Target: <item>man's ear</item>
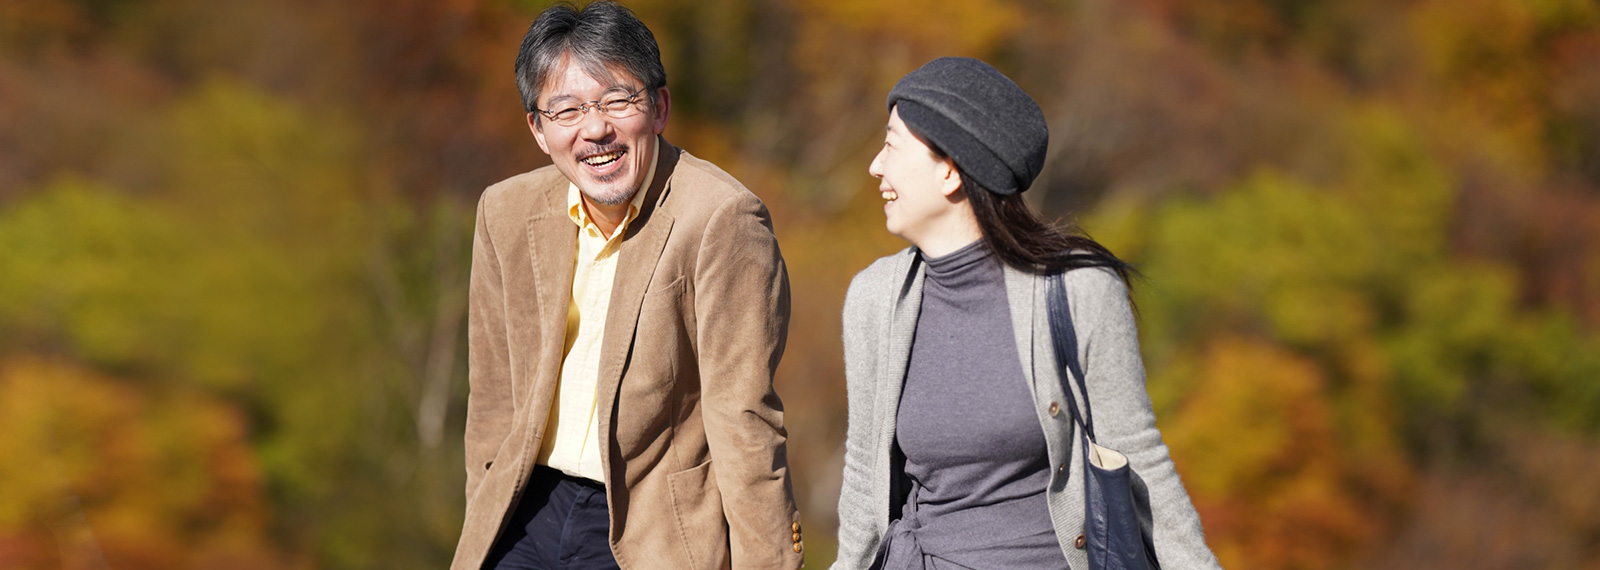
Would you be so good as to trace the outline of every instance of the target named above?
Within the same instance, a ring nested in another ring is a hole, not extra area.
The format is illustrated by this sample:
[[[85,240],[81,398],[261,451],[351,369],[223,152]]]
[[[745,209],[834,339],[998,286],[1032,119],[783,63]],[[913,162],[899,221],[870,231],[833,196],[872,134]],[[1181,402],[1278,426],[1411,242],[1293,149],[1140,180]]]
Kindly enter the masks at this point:
[[[550,152],[547,145],[545,137],[542,131],[541,125],[535,112],[530,112],[526,114],[526,120],[529,128],[535,137],[538,144],[542,151],[548,155]]]
[[[652,126],[653,128],[653,133],[658,135],[662,133],[666,125],[670,112],[670,93],[667,87],[664,86],[656,90],[655,105],[655,114]]]

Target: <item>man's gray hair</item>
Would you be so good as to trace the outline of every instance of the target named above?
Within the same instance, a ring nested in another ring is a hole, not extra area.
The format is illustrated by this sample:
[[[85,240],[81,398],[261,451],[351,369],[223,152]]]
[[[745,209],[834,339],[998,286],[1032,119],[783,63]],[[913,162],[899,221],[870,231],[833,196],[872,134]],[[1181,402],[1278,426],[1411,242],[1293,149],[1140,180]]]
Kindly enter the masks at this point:
[[[627,8],[610,1],[598,1],[579,7],[567,2],[558,3],[543,11],[531,25],[522,42],[515,66],[516,77],[525,110],[531,113],[537,109],[540,91],[546,86],[565,57],[590,75],[597,78],[611,77],[618,69],[643,82],[652,105],[656,103],[657,90],[666,85],[666,77],[655,38],[648,28]]]

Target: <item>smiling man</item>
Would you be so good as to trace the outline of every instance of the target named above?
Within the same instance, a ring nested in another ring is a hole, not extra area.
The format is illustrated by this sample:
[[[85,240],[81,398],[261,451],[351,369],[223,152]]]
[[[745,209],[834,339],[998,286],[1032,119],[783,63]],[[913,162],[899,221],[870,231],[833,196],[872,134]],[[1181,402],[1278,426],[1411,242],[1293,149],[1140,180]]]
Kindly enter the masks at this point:
[[[560,4],[543,12],[528,29],[515,64],[529,129],[554,164],[488,187],[479,203],[471,273],[469,335],[469,398],[465,438],[467,512],[452,568],[688,569],[800,567],[803,547],[786,458],[782,405],[771,384],[784,347],[789,309],[787,277],[766,208],[729,174],[661,139],[672,104],[654,36],[630,11],[610,2],[598,2],[581,8]]]

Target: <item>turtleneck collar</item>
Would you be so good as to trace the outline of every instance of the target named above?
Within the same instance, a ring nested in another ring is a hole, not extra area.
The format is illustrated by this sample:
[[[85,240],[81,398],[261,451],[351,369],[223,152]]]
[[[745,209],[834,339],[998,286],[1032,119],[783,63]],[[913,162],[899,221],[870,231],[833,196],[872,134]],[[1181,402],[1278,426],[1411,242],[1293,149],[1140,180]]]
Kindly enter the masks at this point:
[[[981,238],[949,254],[938,257],[922,256],[926,266],[926,274],[928,279],[946,288],[960,288],[965,285],[973,284],[988,279],[997,262],[994,256],[985,245]]]

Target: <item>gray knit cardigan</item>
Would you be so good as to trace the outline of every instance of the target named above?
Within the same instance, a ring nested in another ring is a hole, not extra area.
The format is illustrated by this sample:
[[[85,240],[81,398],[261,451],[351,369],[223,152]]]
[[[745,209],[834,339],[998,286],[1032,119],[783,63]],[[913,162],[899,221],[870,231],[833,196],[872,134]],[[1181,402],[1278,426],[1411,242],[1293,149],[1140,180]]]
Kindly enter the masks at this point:
[[[925,268],[914,247],[876,261],[854,278],[848,291],[843,311],[843,337],[847,380],[848,422],[843,482],[839,503],[838,555],[833,570],[865,569],[870,565],[891,518],[891,489],[902,491],[891,457],[897,409],[920,307]],[[1136,328],[1125,284],[1109,269],[1081,269],[1067,272],[1066,290],[1077,339],[1078,356],[1090,394],[1099,443],[1126,454],[1137,475],[1136,492],[1147,491],[1152,508],[1153,535],[1160,564],[1166,570],[1221,568],[1205,542],[1200,521],[1170,459],[1155,422],[1145,384]],[[1071,568],[1088,569],[1085,552],[1074,546],[1084,522],[1082,456],[1064,391],[1071,382],[1064,381],[1054,355],[1048,319],[1046,279],[1005,266],[1005,282],[1017,347],[1054,468],[1046,492],[1053,527]]]

